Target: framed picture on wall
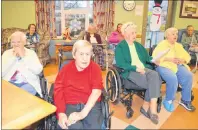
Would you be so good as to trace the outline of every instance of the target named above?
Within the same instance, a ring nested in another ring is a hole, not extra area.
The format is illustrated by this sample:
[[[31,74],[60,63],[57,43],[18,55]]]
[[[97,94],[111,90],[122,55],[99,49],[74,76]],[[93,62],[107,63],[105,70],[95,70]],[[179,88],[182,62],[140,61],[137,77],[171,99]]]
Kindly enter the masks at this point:
[[[198,0],[181,0],[180,14],[180,18],[189,18],[198,19]]]

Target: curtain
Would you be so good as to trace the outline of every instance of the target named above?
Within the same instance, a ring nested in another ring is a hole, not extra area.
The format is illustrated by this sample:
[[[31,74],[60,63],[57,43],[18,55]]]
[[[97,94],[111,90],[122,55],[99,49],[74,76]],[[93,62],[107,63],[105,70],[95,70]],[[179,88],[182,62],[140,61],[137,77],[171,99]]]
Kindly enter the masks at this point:
[[[107,35],[108,37],[109,35],[113,30],[114,26],[115,8],[115,1],[113,0],[96,0],[98,1],[94,1],[93,6],[93,16],[94,14],[93,18],[94,24],[97,26],[98,32],[101,36],[103,40],[106,39]]]
[[[55,38],[56,36],[55,18],[55,1],[47,0],[35,0],[36,12],[36,21],[37,29],[42,29],[49,32],[51,37]]]

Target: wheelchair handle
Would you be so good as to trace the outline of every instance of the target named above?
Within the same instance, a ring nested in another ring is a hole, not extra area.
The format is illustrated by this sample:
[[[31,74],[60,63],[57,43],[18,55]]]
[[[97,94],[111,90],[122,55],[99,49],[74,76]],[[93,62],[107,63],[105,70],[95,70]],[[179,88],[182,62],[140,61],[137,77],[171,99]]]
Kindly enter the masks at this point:
[[[124,71],[124,69],[116,66],[117,65],[113,65],[113,66],[118,72],[119,73],[125,72]]]

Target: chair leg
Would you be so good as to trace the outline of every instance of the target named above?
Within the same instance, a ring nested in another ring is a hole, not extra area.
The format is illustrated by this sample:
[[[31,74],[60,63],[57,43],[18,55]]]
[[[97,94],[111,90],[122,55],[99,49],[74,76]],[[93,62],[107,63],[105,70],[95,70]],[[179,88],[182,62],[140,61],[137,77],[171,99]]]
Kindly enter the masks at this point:
[[[198,53],[195,53],[196,57],[196,61],[195,68],[191,71],[194,73],[196,73],[197,69],[198,59]]]
[[[157,113],[160,113],[161,109],[162,99],[162,97],[160,96],[157,101]]]
[[[134,112],[131,107],[132,105],[133,97],[132,99],[133,94],[131,93],[130,92],[129,98],[126,99],[125,103],[127,111],[126,116],[128,117],[126,118],[131,118],[132,117]]]

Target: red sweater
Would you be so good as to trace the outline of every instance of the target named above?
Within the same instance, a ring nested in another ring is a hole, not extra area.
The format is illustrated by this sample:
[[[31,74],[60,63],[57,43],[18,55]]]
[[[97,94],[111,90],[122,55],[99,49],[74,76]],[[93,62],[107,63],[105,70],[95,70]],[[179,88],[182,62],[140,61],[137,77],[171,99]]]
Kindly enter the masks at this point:
[[[75,104],[82,103],[86,104],[90,95],[92,91],[92,89],[101,89],[103,88],[102,81],[102,76],[101,71],[99,65],[98,65],[92,61],[90,62],[89,66],[82,71],[78,71],[75,64],[75,61],[71,61],[71,62],[63,67],[56,78],[54,90],[54,101],[55,105],[57,108],[57,114],[60,113],[65,113],[66,109],[66,104]],[[101,96],[98,100],[99,101],[101,100]]]

